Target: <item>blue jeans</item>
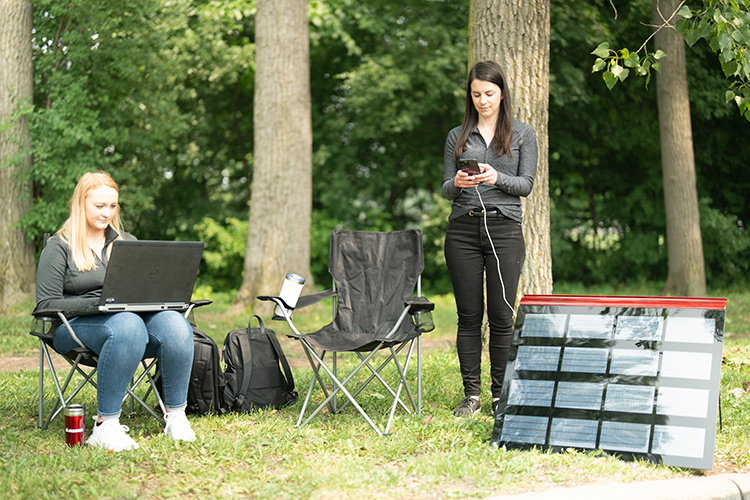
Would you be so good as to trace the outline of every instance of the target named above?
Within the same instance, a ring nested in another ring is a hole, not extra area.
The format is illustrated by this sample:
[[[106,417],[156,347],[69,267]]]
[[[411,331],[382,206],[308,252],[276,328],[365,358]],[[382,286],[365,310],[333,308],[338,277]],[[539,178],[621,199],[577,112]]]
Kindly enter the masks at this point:
[[[521,224],[497,214],[487,216],[487,226],[498,258],[501,276],[498,275],[498,265],[485,226],[483,217],[466,215],[450,221],[446,234],[444,252],[453,287],[458,316],[457,349],[465,396],[479,396],[480,390],[482,345],[481,330],[484,313],[484,287],[486,274],[486,298],[489,327],[489,342],[491,390],[494,399],[500,397],[513,333],[513,313],[520,275],[525,258],[525,245]]]
[[[194,350],[192,328],[183,315],[176,311],[162,311],[155,313],[134,313],[130,312],[76,317],[70,320],[71,327],[83,344],[98,355],[97,396],[98,414],[105,418],[119,415],[129,382],[144,358],[156,358],[160,369],[162,384],[162,399],[167,409],[178,409],[185,406]],[[55,332],[54,346],[57,351],[64,353],[78,347],[64,325],[60,325]]]

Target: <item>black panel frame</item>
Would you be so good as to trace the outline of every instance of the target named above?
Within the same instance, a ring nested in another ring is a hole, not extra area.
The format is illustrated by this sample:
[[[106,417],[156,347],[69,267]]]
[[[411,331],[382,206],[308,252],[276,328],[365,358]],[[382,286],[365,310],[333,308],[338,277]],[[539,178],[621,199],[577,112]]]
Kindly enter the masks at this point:
[[[622,306],[616,306],[616,296],[602,305],[554,304],[554,296],[546,296],[548,304],[538,305],[521,303],[516,321],[503,388],[491,440],[491,446],[526,449],[532,447],[555,451],[571,448],[590,451],[599,450],[628,460],[643,459],[665,465],[702,469],[712,469],[718,407],[725,312],[725,308],[672,307],[644,298],[641,306],[631,298]],[[531,349],[547,349],[548,359],[537,366],[549,368],[554,364],[554,348],[560,349],[556,369],[540,370],[523,361]],[[612,318],[610,331],[586,332],[574,327],[580,322],[607,323]],[[528,434],[513,430],[518,422],[528,425]],[[627,402],[628,393],[633,397],[632,411],[622,411]],[[624,329],[630,323],[643,323],[641,329]],[[692,327],[705,332],[696,336],[687,335]],[[624,360],[631,363],[631,373],[613,373],[629,366]],[[607,354],[605,371],[601,368],[603,352]],[[564,329],[560,335],[560,317],[565,316]],[[548,319],[546,330],[539,326]],[[650,391],[653,399],[648,407]],[[596,407],[597,394],[601,403]]]

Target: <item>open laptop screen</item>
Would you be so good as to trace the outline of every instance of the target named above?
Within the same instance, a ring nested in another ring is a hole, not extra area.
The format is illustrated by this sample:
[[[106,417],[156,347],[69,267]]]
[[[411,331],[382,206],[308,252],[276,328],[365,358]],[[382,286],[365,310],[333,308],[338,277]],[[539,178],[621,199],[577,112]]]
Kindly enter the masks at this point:
[[[186,310],[190,302],[201,259],[204,243],[191,241],[117,240],[113,244],[107,268],[99,306],[91,311],[76,311],[72,314],[127,311],[156,311],[169,309]]]

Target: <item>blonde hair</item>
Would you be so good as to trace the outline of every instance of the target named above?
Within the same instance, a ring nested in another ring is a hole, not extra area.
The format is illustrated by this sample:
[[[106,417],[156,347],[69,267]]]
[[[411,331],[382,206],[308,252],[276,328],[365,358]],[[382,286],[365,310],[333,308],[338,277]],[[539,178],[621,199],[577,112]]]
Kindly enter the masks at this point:
[[[119,193],[117,184],[108,173],[101,171],[85,173],[81,176],[70,200],[70,214],[57,234],[70,247],[74,262],[79,271],[85,271],[96,269],[96,257],[93,251],[89,248],[87,240],[87,229],[85,199],[92,190],[105,186],[112,188]],[[122,230],[119,207],[119,203],[109,223],[119,234],[118,239],[121,239]]]

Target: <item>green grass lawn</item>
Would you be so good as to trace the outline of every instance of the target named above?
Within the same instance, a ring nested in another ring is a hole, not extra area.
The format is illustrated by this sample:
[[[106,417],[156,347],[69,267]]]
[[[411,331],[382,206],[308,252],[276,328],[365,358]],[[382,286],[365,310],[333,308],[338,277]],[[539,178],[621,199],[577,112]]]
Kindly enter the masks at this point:
[[[728,298],[721,395],[723,419],[721,432],[717,432],[714,472],[660,466],[645,462],[627,462],[611,456],[580,452],[550,453],[537,450],[496,450],[488,446],[493,425],[488,395],[481,413],[473,419],[455,419],[450,412],[463,395],[453,341],[456,314],[450,296],[431,297],[437,304],[435,315],[436,331],[424,336],[423,373],[423,413],[421,417],[399,416],[390,436],[379,438],[352,408],[339,415],[321,415],[303,430],[294,427],[301,402],[284,410],[190,418],[199,438],[195,443],[175,443],[160,435],[160,425],[141,410],[131,419],[122,419],[141,446],[138,450],[116,454],[88,447],[66,448],[60,418],[46,431],[36,429],[36,396],[38,377],[36,368],[0,372],[0,468],[0,498],[168,498],[375,498],[392,499],[447,498],[475,498],[585,484],[656,479],[750,470],[750,449],[746,429],[750,416],[750,291],[732,290],[709,294]],[[26,333],[30,324],[29,306],[0,317],[0,357],[36,355],[36,341]],[[228,314],[229,296],[214,295],[215,303],[196,312],[198,324],[221,344],[228,330],[246,326],[247,314]],[[286,325],[274,322],[268,325],[277,332],[292,363],[299,391],[305,389],[311,378],[300,346],[285,338]],[[298,310],[294,319],[311,328],[325,324],[330,311],[323,307],[307,312]],[[578,287],[556,287],[556,293],[612,294],[613,290],[585,290]],[[95,409],[95,392],[89,389],[78,399],[90,409]],[[657,289],[617,290],[620,295],[658,294]],[[364,398],[362,406],[379,408],[385,405],[381,397]]]

